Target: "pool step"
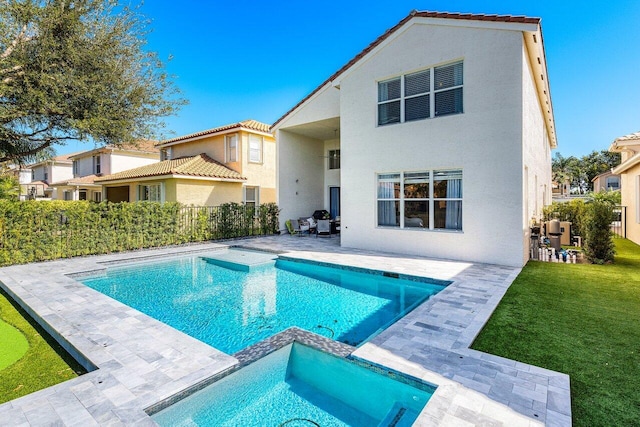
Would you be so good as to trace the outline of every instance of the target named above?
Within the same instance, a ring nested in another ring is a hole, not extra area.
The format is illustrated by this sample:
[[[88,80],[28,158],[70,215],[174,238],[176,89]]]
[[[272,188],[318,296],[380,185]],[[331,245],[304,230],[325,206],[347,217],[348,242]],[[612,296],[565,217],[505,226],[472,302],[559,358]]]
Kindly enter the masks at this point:
[[[402,403],[396,402],[379,425],[379,427],[410,427],[416,419],[419,414],[414,410],[404,407]]]

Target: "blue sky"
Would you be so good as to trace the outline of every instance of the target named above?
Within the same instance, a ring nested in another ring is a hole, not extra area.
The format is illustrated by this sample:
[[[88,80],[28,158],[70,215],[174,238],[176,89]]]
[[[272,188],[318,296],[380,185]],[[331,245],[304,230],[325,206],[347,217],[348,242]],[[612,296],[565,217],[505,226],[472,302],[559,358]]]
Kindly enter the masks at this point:
[[[174,58],[166,64],[168,71],[176,76],[176,83],[190,103],[175,116],[167,119],[167,128],[177,136],[251,118],[271,124],[376,38],[403,18],[413,9],[436,11],[522,15],[541,17],[558,138],[558,151],[565,156],[582,156],[594,150],[605,150],[616,137],[640,130],[640,0],[620,0],[607,2],[563,0],[515,1],[411,1],[375,2],[353,1],[333,2],[305,0],[289,1],[188,1],[149,0],[142,7],[142,11],[151,21],[148,49],[158,52],[161,58]],[[59,153],[90,149],[90,144],[59,147]]]

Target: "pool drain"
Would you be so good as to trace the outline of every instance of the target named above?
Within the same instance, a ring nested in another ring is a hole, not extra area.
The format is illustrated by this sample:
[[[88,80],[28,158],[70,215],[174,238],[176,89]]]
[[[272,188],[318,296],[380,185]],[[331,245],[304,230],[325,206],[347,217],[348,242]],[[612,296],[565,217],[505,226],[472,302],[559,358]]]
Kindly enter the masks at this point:
[[[330,331],[331,333],[331,337],[329,338],[333,339],[335,334],[334,330],[326,326],[320,325],[318,325],[317,328],[322,329],[326,329]]]
[[[296,421],[300,421],[307,422],[318,427],[320,427],[320,424],[312,420],[305,418],[292,418],[288,420],[281,423],[278,427],[280,427],[284,426],[289,423]]]

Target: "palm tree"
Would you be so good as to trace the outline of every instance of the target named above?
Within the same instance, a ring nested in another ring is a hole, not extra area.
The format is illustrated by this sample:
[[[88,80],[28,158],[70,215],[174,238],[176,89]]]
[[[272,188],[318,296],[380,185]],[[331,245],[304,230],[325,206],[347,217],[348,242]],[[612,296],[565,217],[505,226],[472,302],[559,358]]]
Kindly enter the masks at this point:
[[[571,186],[575,178],[575,161],[575,157],[571,156],[567,158],[563,157],[558,151],[552,160],[552,177],[555,182],[557,182],[561,189],[561,196],[569,195]]]

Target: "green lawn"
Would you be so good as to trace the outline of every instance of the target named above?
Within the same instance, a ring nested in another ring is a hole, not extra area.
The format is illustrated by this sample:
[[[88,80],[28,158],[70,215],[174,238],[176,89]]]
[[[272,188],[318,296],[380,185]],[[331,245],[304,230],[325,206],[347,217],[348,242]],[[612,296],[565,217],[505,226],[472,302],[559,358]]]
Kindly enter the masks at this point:
[[[20,345],[21,339],[14,334],[19,331],[26,339],[28,346],[24,355],[14,362],[0,370],[0,403],[2,403],[73,378],[84,372],[83,368],[67,355],[53,339],[49,336],[25,313],[10,302],[6,293],[0,291],[0,322],[3,326],[0,330],[3,334],[1,342],[11,342],[16,345]],[[14,357],[15,353],[7,351],[1,359],[7,361]]]
[[[570,375],[573,420],[574,426],[640,426],[640,246],[623,239],[616,239],[617,254],[613,265],[558,264],[554,263],[529,262],[511,286],[487,324],[471,348],[565,373]]]

